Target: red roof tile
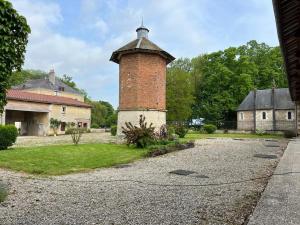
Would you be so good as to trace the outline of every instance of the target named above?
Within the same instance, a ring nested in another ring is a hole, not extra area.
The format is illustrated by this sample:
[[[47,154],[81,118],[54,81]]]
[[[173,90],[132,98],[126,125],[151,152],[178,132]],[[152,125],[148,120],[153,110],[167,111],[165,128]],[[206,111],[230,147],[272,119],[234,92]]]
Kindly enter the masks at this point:
[[[32,93],[19,90],[15,90],[11,89],[7,91],[7,99],[10,100],[26,101],[30,102],[34,102],[52,104],[66,105],[82,107],[91,107],[90,105],[75,99],[64,97],[58,96],[54,96],[42,94]]]

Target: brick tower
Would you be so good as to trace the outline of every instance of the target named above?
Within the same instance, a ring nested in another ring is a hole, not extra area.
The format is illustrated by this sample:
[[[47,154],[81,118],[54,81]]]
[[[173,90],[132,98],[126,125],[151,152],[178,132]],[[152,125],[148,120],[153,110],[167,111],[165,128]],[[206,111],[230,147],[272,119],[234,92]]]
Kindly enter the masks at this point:
[[[130,122],[134,125],[137,125],[139,120],[139,115],[144,115],[148,124],[152,123],[157,128],[166,123],[166,68],[167,64],[176,59],[171,55],[157,46],[148,39],[149,30],[142,25],[136,30],[138,38],[113,52],[110,60],[119,64],[119,96],[118,123],[117,134],[121,136],[122,132],[121,126],[124,126],[125,122]]]

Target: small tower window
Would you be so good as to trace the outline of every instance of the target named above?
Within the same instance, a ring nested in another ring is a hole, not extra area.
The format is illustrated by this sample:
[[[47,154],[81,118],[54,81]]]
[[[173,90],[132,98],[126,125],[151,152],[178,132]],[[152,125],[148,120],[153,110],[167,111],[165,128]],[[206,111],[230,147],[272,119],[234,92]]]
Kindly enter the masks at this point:
[[[65,114],[66,112],[66,106],[62,106],[62,113]]]
[[[292,120],[292,113],[293,112],[289,111],[287,113],[287,118],[288,120]]]
[[[262,112],[262,119],[265,120],[266,120],[266,112]]]
[[[240,114],[240,120],[244,120],[244,113],[242,111]]]
[[[65,90],[64,87],[60,86],[59,87],[59,91],[64,91]]]

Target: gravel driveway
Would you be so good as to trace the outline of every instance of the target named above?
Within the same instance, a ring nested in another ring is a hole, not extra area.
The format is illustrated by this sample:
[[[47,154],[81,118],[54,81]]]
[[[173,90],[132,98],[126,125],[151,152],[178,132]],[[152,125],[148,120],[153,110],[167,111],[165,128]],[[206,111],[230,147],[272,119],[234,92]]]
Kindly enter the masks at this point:
[[[69,144],[73,144],[72,140],[71,135],[59,135],[57,136],[19,136],[14,146],[17,147],[28,147],[37,146],[54,145]],[[82,134],[82,136],[80,140],[80,143],[106,143],[115,142],[117,141],[116,137],[112,136],[110,135],[112,134],[105,132],[107,133],[101,132],[103,133],[86,133]]]
[[[181,224],[185,225],[194,224],[243,224],[246,218],[253,208],[266,183],[267,178],[261,178],[271,174],[279,159],[270,159],[253,157],[254,154],[275,155],[280,157],[286,145],[285,141],[275,142],[256,140],[207,139],[198,141],[195,148],[172,153],[160,157],[144,159],[120,168],[99,169],[92,172],[45,178],[34,177],[23,174],[0,170],[0,178],[10,186],[10,194],[6,202],[0,204],[0,224],[24,224],[28,225],[35,224],[82,224],[108,224],[112,225],[137,224]],[[175,170],[187,170],[195,173],[186,176],[168,173]]]

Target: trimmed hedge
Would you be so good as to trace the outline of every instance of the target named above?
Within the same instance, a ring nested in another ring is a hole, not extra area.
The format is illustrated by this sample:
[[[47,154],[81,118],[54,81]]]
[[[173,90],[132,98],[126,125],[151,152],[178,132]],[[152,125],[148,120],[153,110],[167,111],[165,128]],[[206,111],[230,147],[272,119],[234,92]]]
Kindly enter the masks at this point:
[[[211,134],[215,132],[217,128],[215,125],[211,124],[205,124],[203,127],[204,130],[209,134]]]
[[[0,150],[4,150],[13,145],[16,141],[18,135],[18,131],[16,127],[13,125],[0,125]]]
[[[190,141],[182,143],[178,142],[171,142],[165,145],[153,145],[148,147],[149,150],[148,151],[146,155],[146,156],[150,157],[154,157],[172,152],[185,149],[192,148],[195,146],[194,141]]]
[[[116,125],[112,125],[110,129],[111,134],[112,136],[116,136],[117,132],[117,126]]]

